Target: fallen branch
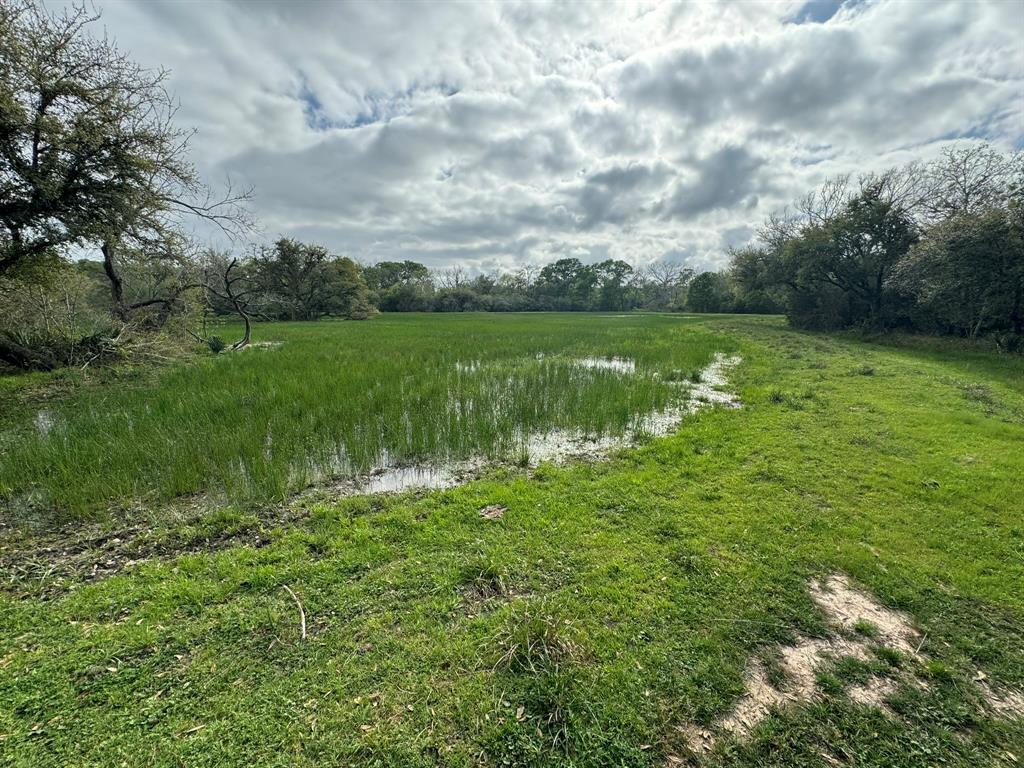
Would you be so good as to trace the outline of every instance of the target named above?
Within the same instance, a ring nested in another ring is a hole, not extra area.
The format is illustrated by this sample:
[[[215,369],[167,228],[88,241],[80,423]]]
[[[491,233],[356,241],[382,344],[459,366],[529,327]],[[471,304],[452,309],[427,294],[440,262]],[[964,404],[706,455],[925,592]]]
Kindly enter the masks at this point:
[[[303,606],[298,597],[288,585],[283,585],[285,589],[297,605],[300,614],[301,628],[301,638],[305,641],[307,637],[306,622],[306,618]]]

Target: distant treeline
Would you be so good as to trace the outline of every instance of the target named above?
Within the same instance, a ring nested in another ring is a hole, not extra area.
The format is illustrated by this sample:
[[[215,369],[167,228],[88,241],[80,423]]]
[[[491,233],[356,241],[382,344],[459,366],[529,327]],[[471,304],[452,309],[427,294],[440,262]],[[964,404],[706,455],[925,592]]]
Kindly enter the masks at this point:
[[[513,272],[482,274],[470,278],[460,267],[432,273],[425,265],[413,261],[383,262],[364,267],[362,272],[370,292],[370,300],[379,310],[391,312],[424,311],[448,312],[471,311],[625,311],[636,309],[678,311],[686,310],[703,311],[713,302],[715,311],[758,312],[779,312],[781,305],[767,301],[747,302],[736,293],[730,276],[711,273],[695,274],[694,270],[672,261],[659,261],[639,270],[622,260],[608,260],[594,264],[584,264],[577,258],[562,258],[542,267],[525,267]]]
[[[132,310],[135,327],[176,328],[194,337],[204,315],[240,316],[249,328],[250,320],[312,320],[327,316],[361,320],[377,312],[552,311],[626,311],[637,310],[757,313],[785,313],[794,326],[815,329],[914,330],[967,337],[989,336],[1004,350],[1024,349],[1024,173],[1021,154],[1002,154],[982,144],[948,150],[938,161],[895,168],[879,174],[831,179],[783,213],[768,217],[754,244],[731,252],[728,270],[698,273],[676,262],[660,261],[639,269],[617,259],[588,265],[575,258],[562,258],[539,268],[470,276],[459,267],[435,272],[415,261],[385,261],[367,266],[329,253],[325,248],[285,238],[238,255],[210,251],[174,259],[126,258],[113,282],[107,262],[81,261],[66,269],[51,267],[48,279],[0,280],[0,359],[33,366],[32,352],[69,365],[102,356]]]

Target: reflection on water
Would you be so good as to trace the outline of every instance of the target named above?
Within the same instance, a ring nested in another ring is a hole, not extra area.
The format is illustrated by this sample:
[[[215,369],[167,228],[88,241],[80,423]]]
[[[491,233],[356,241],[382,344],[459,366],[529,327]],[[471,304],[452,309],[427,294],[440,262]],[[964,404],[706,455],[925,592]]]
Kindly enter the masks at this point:
[[[460,475],[451,467],[422,466],[417,466],[382,468],[364,477],[357,478],[354,483],[358,494],[392,493],[414,488],[437,489],[452,487],[458,484]]]
[[[636,365],[633,359],[617,357],[606,358],[590,357],[584,357],[573,362],[580,367],[595,370],[608,370],[619,373],[626,374],[633,374],[636,370]]]
[[[43,408],[36,414],[35,421],[36,428],[40,436],[44,438],[48,436],[55,424],[55,419],[51,412]]]

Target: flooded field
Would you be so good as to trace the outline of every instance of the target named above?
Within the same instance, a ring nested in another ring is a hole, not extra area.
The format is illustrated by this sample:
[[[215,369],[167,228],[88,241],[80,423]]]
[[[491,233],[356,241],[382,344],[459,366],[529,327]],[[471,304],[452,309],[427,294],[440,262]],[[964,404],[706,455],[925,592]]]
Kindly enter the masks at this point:
[[[687,412],[706,403],[736,404],[725,379],[736,346],[730,338],[667,316],[578,316],[557,314],[524,316],[381,317],[371,323],[267,324],[256,327],[260,354],[221,354],[167,369],[153,380],[104,387],[85,377],[68,394],[37,405],[30,420],[10,426],[0,440],[5,449],[0,466],[0,497],[10,509],[86,515],[114,502],[159,500],[202,491],[236,501],[273,500],[315,484],[348,484],[358,493],[390,492],[410,487],[445,487],[495,461],[525,465],[602,454],[642,437],[668,434]]]
[[[742,406],[736,395],[728,390],[727,371],[741,361],[739,357],[716,353],[712,361],[700,371],[696,381],[674,382],[680,388],[680,397],[667,408],[640,414],[628,430],[605,434],[589,434],[578,429],[553,429],[525,435],[520,432],[514,439],[514,453],[498,459],[534,467],[548,461],[559,463],[575,459],[599,459],[614,450],[627,447],[642,437],[661,437],[670,434],[686,415],[702,408],[718,404],[734,408]],[[453,487],[473,477],[488,465],[488,461],[480,456],[460,461],[436,462],[394,466],[387,456],[382,456],[379,465],[368,472],[352,476],[336,470],[334,474],[345,478],[341,489],[342,495],[393,493],[415,488],[434,489]],[[635,362],[621,358],[612,359],[588,358],[574,363],[590,370],[612,370],[628,375],[635,374]]]

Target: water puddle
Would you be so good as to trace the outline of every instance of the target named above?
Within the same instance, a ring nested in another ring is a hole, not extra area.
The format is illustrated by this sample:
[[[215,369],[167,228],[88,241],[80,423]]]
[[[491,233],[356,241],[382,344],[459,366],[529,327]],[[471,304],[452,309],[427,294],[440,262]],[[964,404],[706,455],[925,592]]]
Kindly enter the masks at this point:
[[[716,353],[712,362],[701,371],[698,382],[680,382],[680,386],[688,387],[687,400],[669,409],[653,412],[640,417],[634,427],[625,434],[590,437],[578,431],[558,430],[528,436],[523,442],[523,451],[530,467],[548,461],[559,462],[582,458],[598,458],[616,449],[627,447],[642,437],[663,437],[672,433],[686,416],[706,407],[718,404],[733,408],[741,407],[737,395],[724,389],[727,383],[726,371],[740,362],[740,357]],[[610,358],[603,361],[619,360],[625,361],[621,358]],[[634,367],[633,361],[627,362]]]
[[[638,418],[633,428],[622,435],[589,436],[579,431],[556,430],[519,436],[517,449],[509,459],[534,468],[544,462],[562,463],[571,460],[601,458],[615,450],[633,445],[640,437],[662,437],[672,434],[686,416],[704,408],[716,405],[737,408],[742,406],[735,394],[727,390],[727,371],[741,361],[739,357],[716,353],[711,363],[702,370],[697,382],[678,382],[680,387],[686,388],[686,398],[671,408],[646,414]],[[376,470],[340,481],[333,488],[334,493],[343,496],[451,488],[469,481],[488,465],[483,458],[445,464],[393,465],[389,457],[383,456]],[[573,363],[583,367],[626,374],[635,372],[635,362],[628,358],[584,358]],[[340,454],[333,471],[341,475],[346,475],[347,459]],[[479,362],[456,362],[456,368],[463,372],[475,370]]]
[[[607,370],[618,373],[625,374],[634,374],[636,370],[636,365],[634,360],[628,358],[614,357],[609,358],[585,357],[574,361],[574,364],[580,367],[593,370]]]
[[[455,486],[459,483],[460,475],[451,468],[426,466],[410,466],[408,467],[394,467],[382,469],[356,480],[354,484],[360,494],[394,493],[413,488],[430,489],[441,489]]]

